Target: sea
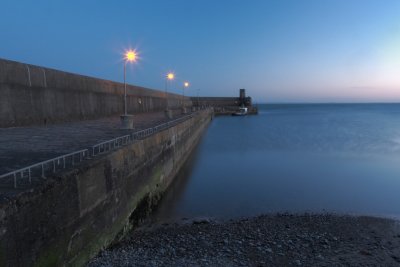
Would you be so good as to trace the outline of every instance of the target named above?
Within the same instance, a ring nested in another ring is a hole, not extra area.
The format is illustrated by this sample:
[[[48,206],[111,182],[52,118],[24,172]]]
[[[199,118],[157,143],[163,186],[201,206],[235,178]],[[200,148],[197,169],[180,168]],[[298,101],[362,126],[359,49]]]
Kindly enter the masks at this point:
[[[208,217],[226,219],[253,216],[274,213],[330,213],[400,218],[400,104],[265,104],[258,106],[259,114],[240,117],[230,116],[218,116],[213,119],[197,147],[166,194],[153,217],[156,222],[189,218]]]

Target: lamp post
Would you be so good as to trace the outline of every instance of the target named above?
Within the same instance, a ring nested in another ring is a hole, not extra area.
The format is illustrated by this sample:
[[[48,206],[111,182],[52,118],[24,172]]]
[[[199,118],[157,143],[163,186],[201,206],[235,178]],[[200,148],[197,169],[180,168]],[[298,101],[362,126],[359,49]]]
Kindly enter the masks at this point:
[[[199,97],[199,93],[200,89],[197,89],[197,109],[200,109]]]
[[[167,94],[168,92],[168,82],[173,80],[175,77],[174,73],[170,72],[166,75],[165,85],[165,89],[166,107],[165,113],[167,117],[167,118],[171,119],[172,117],[172,112],[169,108],[169,99]]]
[[[137,60],[137,52],[134,50],[129,50],[125,52],[124,63],[124,115],[121,115],[121,121],[123,130],[124,129],[132,129],[133,127],[133,116],[127,114],[127,94],[126,75],[126,66],[128,62],[136,62]]]
[[[185,93],[185,89],[189,87],[190,83],[189,85],[189,82],[185,81],[183,84],[182,95],[182,114],[186,114],[185,100],[184,97]]]

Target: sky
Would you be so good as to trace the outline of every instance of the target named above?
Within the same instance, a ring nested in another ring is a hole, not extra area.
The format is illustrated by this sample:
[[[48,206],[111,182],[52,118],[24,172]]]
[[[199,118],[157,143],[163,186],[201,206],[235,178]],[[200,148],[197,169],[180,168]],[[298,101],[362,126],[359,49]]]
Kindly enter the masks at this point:
[[[44,1],[0,0],[0,58],[12,60],[115,81],[123,82],[123,54],[128,48],[136,49],[140,56],[138,62],[127,65],[127,83],[164,91],[166,72],[173,71],[177,77],[169,90],[181,94],[184,80],[191,84],[185,95],[216,96],[237,96],[240,88],[245,88],[247,93],[257,103],[290,102],[400,102],[400,0],[178,0],[133,0],[129,1],[83,0],[52,0]]]

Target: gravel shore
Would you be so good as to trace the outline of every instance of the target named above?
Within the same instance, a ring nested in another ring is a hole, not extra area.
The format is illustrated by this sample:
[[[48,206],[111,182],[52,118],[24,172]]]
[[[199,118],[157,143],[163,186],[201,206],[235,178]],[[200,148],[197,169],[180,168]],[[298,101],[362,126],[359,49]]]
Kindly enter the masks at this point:
[[[100,266],[400,266],[400,222],[384,218],[342,216],[326,214],[322,215],[300,215],[278,214],[276,215],[265,215],[253,218],[218,222],[207,219],[203,219],[178,223],[142,227],[128,235],[124,240],[102,252],[87,265],[91,267]]]

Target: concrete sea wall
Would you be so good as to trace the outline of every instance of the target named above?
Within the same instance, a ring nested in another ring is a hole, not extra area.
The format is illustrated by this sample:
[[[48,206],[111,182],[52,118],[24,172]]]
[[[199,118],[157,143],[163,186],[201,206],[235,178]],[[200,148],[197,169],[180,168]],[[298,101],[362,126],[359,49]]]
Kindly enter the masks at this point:
[[[132,227],[136,221],[144,217],[158,201],[198,142],[213,116],[211,109],[198,112],[191,118],[177,125],[100,157],[84,162],[79,168],[60,174],[49,180],[42,186],[33,189],[5,202],[0,204],[0,266],[83,266],[88,259]]]
[[[252,105],[251,97],[242,97],[244,98],[236,97],[191,97],[192,102],[194,107],[211,107],[214,109],[215,115],[231,115],[231,114],[239,111],[241,104],[245,105],[248,109],[248,114],[258,114],[258,107]],[[243,90],[245,89],[240,89]]]
[[[191,97],[191,100],[194,106],[208,106],[216,108],[231,107],[239,107],[241,103],[245,104],[247,106],[252,106],[251,97],[247,97],[243,99],[239,97]]]
[[[92,119],[121,114],[123,113],[123,102],[124,88],[122,83],[99,79],[60,71],[56,70],[12,61],[0,59],[0,127],[7,127],[33,125],[40,125],[59,122]],[[177,109],[181,107],[182,95],[168,94],[167,98],[164,92],[136,86],[127,85],[127,101],[128,113],[132,114],[144,112],[160,111],[165,109],[168,101],[170,108]],[[191,106],[191,98],[185,97],[186,106]]]

